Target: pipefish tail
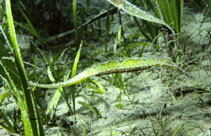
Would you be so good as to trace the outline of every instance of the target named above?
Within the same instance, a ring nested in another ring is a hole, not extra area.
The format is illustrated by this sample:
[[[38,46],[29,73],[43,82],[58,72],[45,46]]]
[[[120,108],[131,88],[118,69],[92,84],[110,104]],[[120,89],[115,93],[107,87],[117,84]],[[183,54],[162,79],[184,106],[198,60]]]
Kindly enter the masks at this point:
[[[29,81],[29,85],[33,87],[46,88],[54,88],[65,87],[73,85],[79,83],[88,78],[94,76],[100,76],[115,73],[133,72],[136,71],[145,70],[154,67],[163,67],[168,69],[172,69],[182,73],[186,75],[187,76],[189,76],[186,72],[177,66],[172,62],[168,59],[158,59],[150,58],[146,59],[140,58],[130,58],[120,61],[110,61],[103,63],[91,66],[92,67],[88,68],[80,73],[74,77],[66,81],[57,83],[49,84],[41,84]]]

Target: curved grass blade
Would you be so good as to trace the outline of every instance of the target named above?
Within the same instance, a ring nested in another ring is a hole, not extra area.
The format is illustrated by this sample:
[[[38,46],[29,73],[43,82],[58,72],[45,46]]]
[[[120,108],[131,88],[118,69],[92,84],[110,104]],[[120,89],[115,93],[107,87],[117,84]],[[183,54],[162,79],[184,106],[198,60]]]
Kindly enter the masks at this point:
[[[50,117],[49,122],[53,117],[55,112],[55,108],[56,108],[59,102],[61,95],[63,91],[63,89],[59,87],[58,89],[57,87],[57,90],[54,94],[54,95],[49,104],[47,108],[47,110],[46,115],[47,113]],[[51,81],[52,82],[54,83],[56,81],[54,77],[53,78],[53,73],[52,73],[49,65],[47,69],[48,76]]]
[[[144,11],[132,4],[126,0],[106,0],[109,2],[120,9],[133,16],[147,21],[163,25],[167,27],[174,35],[175,32],[174,31],[168,24],[164,22],[165,21],[160,19],[156,17],[155,17],[152,15]]]
[[[24,126],[25,135],[31,135],[33,134],[32,129],[32,127],[30,121],[28,117],[28,114],[25,106],[23,101],[21,97],[20,90],[18,90],[10,75],[8,71],[4,65],[1,61],[0,59],[0,65],[3,69],[5,73],[6,77],[5,80],[9,87],[12,91],[16,97],[18,102],[18,104],[20,108],[23,122]]]
[[[3,122],[0,122],[0,126],[5,129],[9,132],[11,133],[15,133],[16,132],[13,125],[9,122],[12,122],[7,118],[11,118],[10,117],[8,114],[7,116],[4,114],[3,113],[0,109],[0,117],[2,118]]]
[[[3,91],[5,92],[0,92],[0,103],[6,98],[10,96],[11,94],[11,92],[7,91]],[[1,75],[0,74],[0,76],[1,76]]]
[[[67,103],[66,95],[62,88],[58,87],[60,88],[57,88],[57,90],[50,102],[47,109],[47,114],[51,115],[50,116],[50,121],[53,117],[55,109],[54,111],[55,107],[56,108],[61,97],[62,94],[64,98]],[[79,49],[75,58],[74,64],[72,69],[72,73],[71,77],[74,77],[76,73],[79,60],[80,56],[81,49],[83,44],[83,42],[81,42]],[[48,73],[49,73],[48,75],[52,82],[55,82],[55,80],[52,73],[51,72],[49,68]],[[64,79],[65,77],[64,81],[67,80],[69,73],[68,71],[67,75],[64,75]],[[75,103],[75,102],[76,101],[72,102]],[[71,108],[70,110],[72,111]],[[73,98],[72,100],[74,100]]]
[[[98,109],[97,108],[90,105],[84,102],[79,101],[78,103],[88,108],[95,113],[95,114],[97,118],[101,118],[102,117]]]
[[[92,85],[88,85],[88,89],[89,88],[93,89],[96,93],[103,94],[106,92],[106,91],[102,84],[99,82],[95,80],[92,80],[91,84],[92,83],[94,84]]]

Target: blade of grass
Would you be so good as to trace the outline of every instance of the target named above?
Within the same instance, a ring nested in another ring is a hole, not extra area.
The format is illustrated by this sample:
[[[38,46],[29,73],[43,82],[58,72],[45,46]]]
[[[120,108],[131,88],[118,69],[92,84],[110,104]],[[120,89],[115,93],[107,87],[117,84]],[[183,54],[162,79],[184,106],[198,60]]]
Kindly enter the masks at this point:
[[[41,125],[40,119],[38,118],[38,114],[36,105],[35,105],[33,96],[29,89],[28,88],[28,80],[23,63],[21,56],[20,51],[17,40],[15,30],[14,23],[12,15],[10,0],[6,0],[6,6],[7,18],[9,30],[11,44],[12,46],[15,59],[15,62],[21,79],[22,89],[24,101],[24,105],[21,105],[22,100],[19,95],[16,96],[20,102],[19,101],[19,106],[25,107],[27,109],[21,108],[22,115],[24,126],[24,130],[26,135],[28,135],[28,134],[37,136],[38,135],[44,135],[43,129]],[[13,89],[15,89],[17,93],[16,94],[19,92],[20,93],[16,88],[14,83]],[[13,80],[11,79],[10,79],[11,81]],[[24,112],[25,110],[27,111],[25,112]]]
[[[174,22],[173,19],[171,11],[171,9],[170,5],[169,0],[158,0],[158,3],[160,8],[162,12],[162,14],[166,23],[171,25],[172,26]]]
[[[0,103],[6,98],[10,96],[11,94],[12,93],[8,91],[4,91],[0,93]],[[0,76],[2,79],[1,75]]]
[[[158,0],[159,7],[162,13],[162,17],[163,15],[164,17],[165,22],[171,26],[176,32],[176,33],[180,33],[181,29],[182,19],[184,3],[184,0]]]
[[[184,4],[184,0],[171,0],[170,3],[170,5],[172,12],[171,12],[174,23],[173,22],[173,27],[177,33],[180,33],[181,31],[182,20],[183,10]]]
[[[18,104],[21,110],[21,113],[24,127],[25,135],[33,135],[31,123],[29,117],[28,119],[28,114],[25,106],[23,101],[21,97],[20,90],[17,89],[15,84],[10,76],[9,72],[8,71],[0,59],[0,65],[3,69],[4,73],[5,71],[6,76],[5,80],[8,85],[10,89],[13,93],[16,98],[17,98]]]
[[[50,116],[50,120],[51,120],[54,114],[55,109],[58,104],[59,101],[61,96],[62,95],[66,102],[66,103],[68,106],[71,113],[74,114],[74,111],[72,111],[71,107],[68,103],[68,99],[67,95],[63,90],[62,88],[57,88],[57,90],[50,102],[48,107],[47,110],[47,114],[51,115]],[[76,75],[77,67],[79,61],[81,49],[83,44],[83,42],[81,42],[78,52],[76,56],[72,70],[72,75],[70,76],[74,77]],[[49,68],[48,72],[48,74],[49,72],[48,77],[49,75],[51,80],[54,84],[55,80],[52,73],[51,72]],[[75,94],[72,94],[72,101],[74,102],[73,105],[73,110],[75,106]],[[71,71],[67,72],[68,73],[64,75],[64,81],[65,81],[70,77],[68,76],[70,72]],[[72,88],[73,90],[75,89],[73,88]]]
[[[33,44],[34,46],[38,51],[43,58],[45,62],[49,65],[51,64],[50,60],[48,59],[44,52],[45,51],[43,51],[37,47],[37,46],[32,40],[31,44],[32,42],[32,46]]]
[[[80,56],[82,45],[83,47],[83,42],[82,40],[78,51],[76,56],[72,70],[71,78],[72,76],[73,78],[76,74],[78,64]]]
[[[0,126],[7,130],[8,132],[12,133],[16,133],[16,132],[13,125],[12,125],[7,117],[8,116],[10,115],[7,115],[3,114],[1,110],[0,111],[0,116],[4,122],[0,122]]]
[[[72,71],[71,77],[73,78],[76,74],[77,68],[79,61],[81,50],[83,43],[83,42],[82,40],[78,51],[75,59],[74,62],[73,66]],[[75,109],[75,88],[73,85],[71,93],[72,97],[72,100],[73,112],[75,120],[76,123]]]
[[[102,117],[98,109],[97,108],[90,105],[84,102],[79,101],[78,103],[88,108],[95,113],[95,114],[97,118],[101,118]]]
[[[106,0],[109,2],[120,9],[133,16],[147,21],[155,23],[166,26],[173,34],[175,33],[173,29],[168,24],[164,22],[165,21],[160,19],[156,17],[155,17],[152,15],[144,11],[132,4],[126,0]]]
[[[95,86],[91,85],[88,85],[87,87],[95,90],[95,92],[102,94],[104,94],[106,90],[105,89],[101,83],[95,80],[92,80],[92,82],[94,85]],[[96,86],[97,86],[97,87],[96,88]]]
[[[53,117],[56,110],[55,109],[57,106],[59,102],[61,95],[63,91],[64,90],[60,87],[58,88],[57,89],[57,90],[50,102],[48,106],[46,114],[49,114],[50,118],[49,120],[50,122]],[[51,82],[55,83],[56,80],[55,79],[53,76],[52,72],[51,71],[50,66],[48,66],[47,70],[48,76],[51,81]]]
[[[2,58],[6,57],[10,57],[9,53],[10,54],[11,52],[11,55],[13,51],[8,38],[7,37],[7,36],[3,28],[2,27],[1,25],[0,27],[0,31],[2,34],[6,42],[6,43],[9,47],[9,49],[5,49],[7,48],[3,45],[5,44],[0,44],[0,58],[2,62],[6,67],[7,65],[7,67],[10,72],[12,79],[14,79],[14,81],[17,85],[17,88],[20,89],[21,87],[20,79],[18,75],[17,69],[14,67],[14,63],[13,63],[14,61],[12,59],[8,60]],[[1,67],[0,68],[0,73],[2,76],[6,76]]]
[[[33,25],[27,16],[24,12],[22,7],[24,6],[22,2],[20,0],[19,3],[18,8],[22,15],[26,21],[29,27],[30,28],[26,27],[25,27],[19,23],[15,23],[26,30],[36,37],[43,45],[47,46],[47,44],[42,38],[39,33],[38,33]]]
[[[77,43],[78,38],[78,34],[77,21],[77,0],[73,0],[73,21],[75,32],[75,40]]]

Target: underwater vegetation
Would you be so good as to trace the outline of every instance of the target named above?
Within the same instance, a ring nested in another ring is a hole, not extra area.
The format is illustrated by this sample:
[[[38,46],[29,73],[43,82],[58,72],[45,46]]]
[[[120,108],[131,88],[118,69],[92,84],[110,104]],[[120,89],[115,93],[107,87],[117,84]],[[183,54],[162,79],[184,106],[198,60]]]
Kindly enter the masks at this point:
[[[12,134],[30,136],[61,135],[88,136],[99,135],[158,136],[171,136],[194,135],[207,136],[211,135],[211,117],[210,113],[211,107],[211,23],[211,0],[147,0],[74,0],[70,1],[64,0],[54,0],[50,1],[34,0],[26,1],[0,0],[0,108],[0,135],[8,135]]]

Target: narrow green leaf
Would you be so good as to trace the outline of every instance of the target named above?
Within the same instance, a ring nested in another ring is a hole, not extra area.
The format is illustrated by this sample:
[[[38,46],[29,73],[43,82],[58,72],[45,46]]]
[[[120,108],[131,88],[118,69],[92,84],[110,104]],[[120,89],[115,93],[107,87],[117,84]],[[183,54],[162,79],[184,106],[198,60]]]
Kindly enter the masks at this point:
[[[101,83],[95,80],[92,81],[99,87],[99,89],[101,94],[105,93],[106,90],[105,89]]]
[[[118,31],[118,33],[116,41],[114,45],[114,48],[113,51],[115,55],[117,52],[116,53],[117,47],[118,44],[120,47],[121,43],[121,33],[122,29],[121,31],[122,28],[120,24]]]
[[[172,26],[174,26],[174,24],[172,23],[174,23],[171,11],[171,9],[170,5],[169,0],[158,0],[158,3],[160,8],[162,12],[162,14],[166,23]]]
[[[159,24],[166,26],[169,30],[171,30],[174,35],[174,30],[166,23],[162,20],[156,17],[155,17],[148,13],[144,11],[132,4],[126,0],[106,0],[109,2],[120,9],[133,16],[147,21]]]
[[[2,118],[3,122],[0,122],[0,126],[7,130],[7,131],[11,133],[15,133],[15,131],[14,126],[9,122],[11,122],[8,118],[9,115],[3,114],[1,110],[0,111],[0,117]]]
[[[55,109],[57,106],[62,95],[62,94],[65,95],[62,88],[57,88],[57,90],[54,94],[54,95],[50,101],[50,103],[49,103],[47,108],[46,115],[47,113],[50,117],[49,121],[52,119],[54,114],[56,110]],[[68,70],[64,76],[63,79],[64,77],[64,81],[66,81],[68,77],[69,73],[70,75],[70,70]],[[56,82],[54,81],[55,79],[54,78],[52,74],[50,75],[53,77],[50,77],[54,79],[54,80],[50,80],[53,82]]]
[[[181,31],[181,26],[182,28],[181,24],[182,22],[183,8],[184,4],[184,0],[171,0],[170,3],[171,10],[172,16],[174,22],[173,27],[177,33],[180,33]]]
[[[79,101],[78,103],[88,108],[95,113],[95,114],[97,118],[101,118],[102,117],[98,109],[97,108],[90,105],[84,102]]]
[[[75,39],[77,42],[78,37],[78,33],[77,22],[77,0],[73,0],[73,20],[75,32]]]
[[[72,71],[71,77],[73,78],[76,74],[78,64],[80,56],[81,50],[83,43],[83,42],[82,40],[79,48],[79,49],[75,58],[73,66]],[[76,88],[72,87],[71,95],[72,97],[72,101],[73,111],[73,115],[75,119],[76,122],[75,109],[75,89]]]
[[[175,136],[179,131],[180,130],[184,127],[182,126],[181,126],[177,128],[172,135],[173,136]]]
[[[6,98],[10,96],[11,94],[11,92],[7,91],[3,91],[5,92],[0,92],[0,103]]]
[[[72,69],[72,73],[71,77],[74,77],[76,74],[78,64],[80,56],[81,50],[83,43],[83,42],[82,40],[79,48],[79,49],[75,58],[74,64]]]
[[[48,105],[47,109],[46,114],[49,115],[50,118],[49,121],[52,119],[55,111],[55,109],[57,106],[61,97],[61,92],[62,94],[63,90],[62,88],[57,88],[57,90],[54,94],[54,95],[51,99]]]
[[[5,79],[10,88],[14,93],[15,97],[16,96],[18,103],[18,104],[20,108],[23,122],[24,126],[25,135],[33,135],[33,133],[31,123],[28,117],[28,114],[25,106],[23,101],[21,97],[20,91],[16,88],[15,84],[10,76],[10,75],[6,68],[1,61],[0,59],[0,64],[2,67],[7,77]]]
[[[118,44],[121,45],[121,38],[122,28],[120,24],[118,31]]]
[[[97,92],[101,94],[105,93],[106,90],[105,89],[101,83],[95,80],[92,80],[93,83],[99,87],[97,87],[89,85],[88,86],[88,87],[93,89]]]
[[[11,7],[10,0],[6,0],[6,9],[8,26],[9,28],[10,40],[14,53],[13,51],[14,54],[16,66],[18,70],[19,75],[21,79],[22,88],[23,100],[22,99],[20,94],[20,90],[17,89],[8,72],[7,76],[12,84],[14,89],[16,90],[16,96],[19,102],[19,105],[21,109],[22,119],[23,119],[25,135],[34,135],[36,136],[40,134],[40,135],[44,135],[43,129],[41,125],[40,119],[38,117],[37,108],[34,102],[33,96],[29,89],[28,88],[28,80],[23,63],[18,44],[15,31],[14,22],[13,20]],[[23,102],[24,100],[24,104]]]
[[[42,38],[39,33],[38,33],[33,25],[27,16],[24,12],[22,8],[23,7],[25,6],[23,4],[20,0],[19,3],[18,8],[22,15],[26,21],[29,27],[30,28],[26,27],[25,27],[19,23],[16,23],[20,25],[19,26],[23,28],[29,32],[37,38],[42,44],[47,46],[47,44]]]
[[[38,51],[43,58],[45,62],[49,65],[51,64],[50,60],[48,59],[44,52],[45,51],[43,51],[37,47],[37,46],[33,41],[31,42]]]
[[[62,95],[63,92],[64,98],[65,100],[66,98],[65,94],[66,95],[65,93],[64,93],[62,88],[60,87],[58,87],[56,92],[50,102],[48,106],[47,111],[46,113],[50,115],[50,120],[52,119],[54,114],[54,110],[57,106],[60,99]],[[75,58],[74,64],[72,70],[72,77],[74,77],[76,73],[77,69],[78,61],[79,63],[80,54],[83,43],[82,41],[79,48],[79,49]],[[50,69],[50,67],[48,67],[48,75],[50,79],[54,84],[55,80],[52,73]],[[70,71],[68,71],[67,74],[64,75],[64,81],[66,81],[68,79]],[[73,96],[72,100],[76,99]],[[72,95],[74,95],[73,93]]]
[[[48,76],[50,80],[50,81],[54,83],[56,80],[55,80],[51,71],[50,66],[48,66],[47,69]]]
[[[184,0],[158,0],[159,5],[161,12],[162,10],[162,15],[163,15],[166,22],[168,24],[177,32],[175,33],[180,33],[181,29],[182,19],[183,12]]]

